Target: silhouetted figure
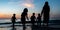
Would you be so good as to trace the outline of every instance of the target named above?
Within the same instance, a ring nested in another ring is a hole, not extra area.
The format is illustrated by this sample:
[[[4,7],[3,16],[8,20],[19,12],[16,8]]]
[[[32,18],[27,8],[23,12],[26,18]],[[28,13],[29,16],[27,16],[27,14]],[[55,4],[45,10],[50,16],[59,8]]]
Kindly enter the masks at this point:
[[[42,11],[41,14],[42,15],[43,13],[43,26],[45,22],[46,23],[48,27],[49,18],[50,10],[50,6],[49,6],[47,1],[46,1]]]
[[[14,26],[16,18],[16,16],[15,18],[16,14],[13,14],[12,19],[11,17],[13,29],[11,30],[15,30],[15,24]]]
[[[35,18],[35,13],[33,13],[31,17],[32,29],[33,30],[34,24],[35,26],[35,22],[36,16]]]
[[[42,15],[38,14],[37,20],[37,24],[40,28],[41,24],[41,16]]]
[[[28,10],[29,9],[25,8],[22,13],[21,15],[21,19],[23,26],[23,30],[25,30],[25,25],[26,17],[28,20]]]

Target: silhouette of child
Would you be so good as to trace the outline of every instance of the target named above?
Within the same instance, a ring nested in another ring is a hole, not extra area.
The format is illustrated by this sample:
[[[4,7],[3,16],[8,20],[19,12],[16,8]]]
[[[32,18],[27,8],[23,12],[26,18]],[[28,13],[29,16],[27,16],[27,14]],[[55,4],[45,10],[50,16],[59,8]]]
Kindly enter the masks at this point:
[[[12,24],[13,22],[12,27],[13,27],[12,30],[16,30],[15,25],[14,26],[16,18],[15,15],[17,14],[13,14],[12,19],[11,17]]]
[[[13,14],[12,18],[10,19],[12,19],[12,23],[15,23],[16,18],[15,15],[17,14]]]
[[[42,15],[38,14],[37,21],[37,25],[41,26],[41,16]]]
[[[35,15],[35,14],[34,12],[33,15],[31,17],[31,22],[33,26],[36,18]]]
[[[28,17],[28,9],[26,8],[25,7],[21,15],[21,19],[23,26],[23,30],[27,29],[26,28],[25,25],[26,17],[28,21],[29,20]]]

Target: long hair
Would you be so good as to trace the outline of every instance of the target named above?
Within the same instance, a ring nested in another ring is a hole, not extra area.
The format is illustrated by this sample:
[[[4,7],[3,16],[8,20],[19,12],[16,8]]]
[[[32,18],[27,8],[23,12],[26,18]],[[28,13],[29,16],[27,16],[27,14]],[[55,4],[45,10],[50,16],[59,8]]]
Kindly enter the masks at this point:
[[[24,8],[23,12],[28,12],[28,9],[26,8]]]

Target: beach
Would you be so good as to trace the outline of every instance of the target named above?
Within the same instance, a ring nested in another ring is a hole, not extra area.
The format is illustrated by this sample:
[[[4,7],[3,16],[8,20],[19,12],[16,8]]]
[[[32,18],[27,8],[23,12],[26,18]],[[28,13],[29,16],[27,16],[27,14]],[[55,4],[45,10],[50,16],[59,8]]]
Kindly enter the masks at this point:
[[[12,26],[11,26],[12,24],[0,24],[0,30],[11,30],[12,29]],[[59,24],[52,24],[52,23],[49,23],[49,26],[48,26],[50,30],[54,29],[53,30],[59,30],[60,29],[60,25]],[[16,30],[23,30],[23,26],[18,26],[23,24],[18,24],[17,23],[15,25]],[[0,23],[6,23],[6,22],[11,22],[11,19],[0,19]],[[30,25],[30,26],[26,26],[26,30],[31,30],[31,23],[30,24],[29,23],[25,25]],[[20,19],[16,20],[16,22],[20,21]],[[45,28],[46,29],[47,27],[43,27],[42,25],[41,28]],[[37,29],[36,27],[35,29]],[[39,29],[40,29],[40,26]],[[41,23],[42,24],[42,23]],[[37,26],[36,26],[37,27]]]

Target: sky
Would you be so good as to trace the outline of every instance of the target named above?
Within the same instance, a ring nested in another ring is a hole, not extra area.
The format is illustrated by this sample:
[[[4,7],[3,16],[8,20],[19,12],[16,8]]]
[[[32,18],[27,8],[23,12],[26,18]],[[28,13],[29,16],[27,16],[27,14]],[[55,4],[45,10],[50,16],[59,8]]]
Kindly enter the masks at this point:
[[[38,13],[41,13],[43,7],[46,1],[50,2],[49,3],[50,9],[50,19],[55,20],[60,20],[60,12],[59,14],[60,10],[60,3],[59,5],[60,1],[60,0],[0,0],[0,18],[11,18],[14,13],[15,13],[17,18],[20,18],[21,16],[22,11],[23,13],[24,8],[28,8],[28,16],[30,17],[32,14],[33,13],[35,12],[36,13],[36,17]]]

